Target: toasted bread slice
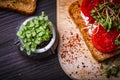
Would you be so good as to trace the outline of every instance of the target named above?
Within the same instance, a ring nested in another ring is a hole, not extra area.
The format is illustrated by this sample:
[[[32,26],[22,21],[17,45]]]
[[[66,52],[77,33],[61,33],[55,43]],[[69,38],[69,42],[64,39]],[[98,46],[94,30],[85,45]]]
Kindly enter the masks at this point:
[[[35,11],[36,7],[36,1],[38,0],[0,0],[0,8],[4,8],[17,11],[18,12],[23,13],[28,15],[32,15]]]
[[[85,23],[80,14],[81,13],[80,6],[82,5],[80,5],[82,1],[83,0],[78,0],[80,1],[77,1],[70,5],[69,9],[69,13],[73,20],[80,30],[80,31],[83,36],[85,42],[88,47],[88,48],[90,51],[93,57],[98,61],[103,61],[114,56],[118,54],[120,54],[120,50],[117,50],[110,53],[103,53],[99,51],[94,47],[92,42],[91,37],[88,33],[88,30],[82,30],[82,28],[86,27]]]

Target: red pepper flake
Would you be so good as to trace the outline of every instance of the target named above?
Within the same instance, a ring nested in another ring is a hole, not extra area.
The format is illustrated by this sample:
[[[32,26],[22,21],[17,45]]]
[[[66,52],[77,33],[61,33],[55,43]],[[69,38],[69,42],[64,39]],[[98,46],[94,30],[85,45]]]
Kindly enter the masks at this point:
[[[74,74],[72,71],[71,74]]]
[[[74,35],[72,34],[74,33],[70,32],[71,35]]]
[[[64,35],[62,36],[62,40],[65,40]]]
[[[96,68],[99,69],[99,67]]]
[[[87,67],[85,66],[84,64],[83,68]]]
[[[80,52],[79,48],[81,45],[80,40],[81,42],[81,39],[78,33],[73,33],[72,31],[70,32],[66,31],[62,34],[61,39],[62,37],[61,41],[62,43],[60,53],[61,51],[61,58],[65,60],[64,61],[70,64],[73,64],[71,63],[76,62],[77,58],[78,55],[73,54],[75,53],[79,53]]]
[[[82,65],[84,65],[84,62],[82,62]]]
[[[77,57],[74,58],[77,60]]]
[[[101,69],[103,69],[103,65],[101,63],[100,68]]]
[[[65,62],[62,62],[62,64],[65,64]]]
[[[65,60],[69,63],[70,63],[70,60],[69,59]]]
[[[81,43],[78,43],[79,46],[81,46]]]
[[[79,68],[79,65],[76,67]]]
[[[87,56],[83,56],[86,58],[87,58]]]
[[[77,70],[75,73],[78,74]]]
[[[69,18],[71,17],[67,16],[68,19],[71,19]]]
[[[91,74],[91,72],[88,72],[88,74]]]
[[[96,73],[99,73],[99,71],[96,71]]]
[[[86,67],[83,61],[82,64],[84,69]]]
[[[79,39],[79,35],[77,34],[76,33],[76,38]]]
[[[61,54],[61,58],[65,58],[67,56],[65,54]]]

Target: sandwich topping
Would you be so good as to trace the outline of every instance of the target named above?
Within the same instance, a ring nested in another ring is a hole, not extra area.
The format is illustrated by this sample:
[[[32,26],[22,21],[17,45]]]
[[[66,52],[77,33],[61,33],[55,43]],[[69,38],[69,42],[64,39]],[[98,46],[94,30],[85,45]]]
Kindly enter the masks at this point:
[[[88,31],[91,36],[93,44],[95,48],[102,52],[111,52],[117,49],[120,45],[120,0],[83,0],[81,8],[81,14],[86,23],[86,24],[88,27],[91,26],[90,28],[93,28],[88,30]]]
[[[119,32],[115,29],[113,29],[109,32],[105,31],[107,30],[102,27],[104,26],[98,25],[99,28],[97,32],[97,28],[94,29],[93,34],[95,35],[92,35],[92,41],[94,45],[95,48],[102,52],[112,52],[112,51],[117,49],[118,47],[119,46],[115,44],[115,40],[116,38],[119,34]]]

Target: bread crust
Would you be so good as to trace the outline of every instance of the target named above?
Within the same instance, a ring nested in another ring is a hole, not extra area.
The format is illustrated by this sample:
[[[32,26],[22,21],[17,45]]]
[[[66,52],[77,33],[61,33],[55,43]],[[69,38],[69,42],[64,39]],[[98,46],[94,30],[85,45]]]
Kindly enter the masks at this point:
[[[82,1],[83,0],[79,0],[75,2],[71,5],[70,5],[69,9],[69,13],[71,17],[79,29],[80,31],[83,36],[85,42],[88,47],[88,48],[90,51],[93,57],[98,61],[103,61],[116,55],[120,54],[120,50],[119,49],[115,51],[108,53],[103,53],[99,51],[94,47],[92,42],[91,37],[88,33],[88,32],[87,28],[86,30],[82,30],[82,28],[86,27],[85,23],[80,14],[81,12],[80,8]]]
[[[16,11],[27,15],[31,15],[35,12],[36,6],[36,1],[38,0],[0,0],[0,8],[4,8]]]

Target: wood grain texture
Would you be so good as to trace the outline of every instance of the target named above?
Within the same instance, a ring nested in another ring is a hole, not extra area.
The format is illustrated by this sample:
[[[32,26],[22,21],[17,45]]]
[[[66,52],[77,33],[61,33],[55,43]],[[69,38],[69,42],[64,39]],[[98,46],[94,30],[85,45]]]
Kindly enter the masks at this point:
[[[62,70],[59,64],[58,58],[57,55],[57,51],[55,55],[49,57],[42,60],[32,60],[32,59],[20,54],[16,45],[14,45],[14,41],[16,37],[16,29],[19,24],[27,18],[30,17],[13,11],[3,10],[5,9],[0,9],[0,80],[70,80],[65,74]],[[49,17],[49,18],[55,25],[56,28],[56,0],[38,0],[37,4],[37,8],[35,14],[34,12],[33,16],[40,15],[41,13],[41,11],[45,11]]]

